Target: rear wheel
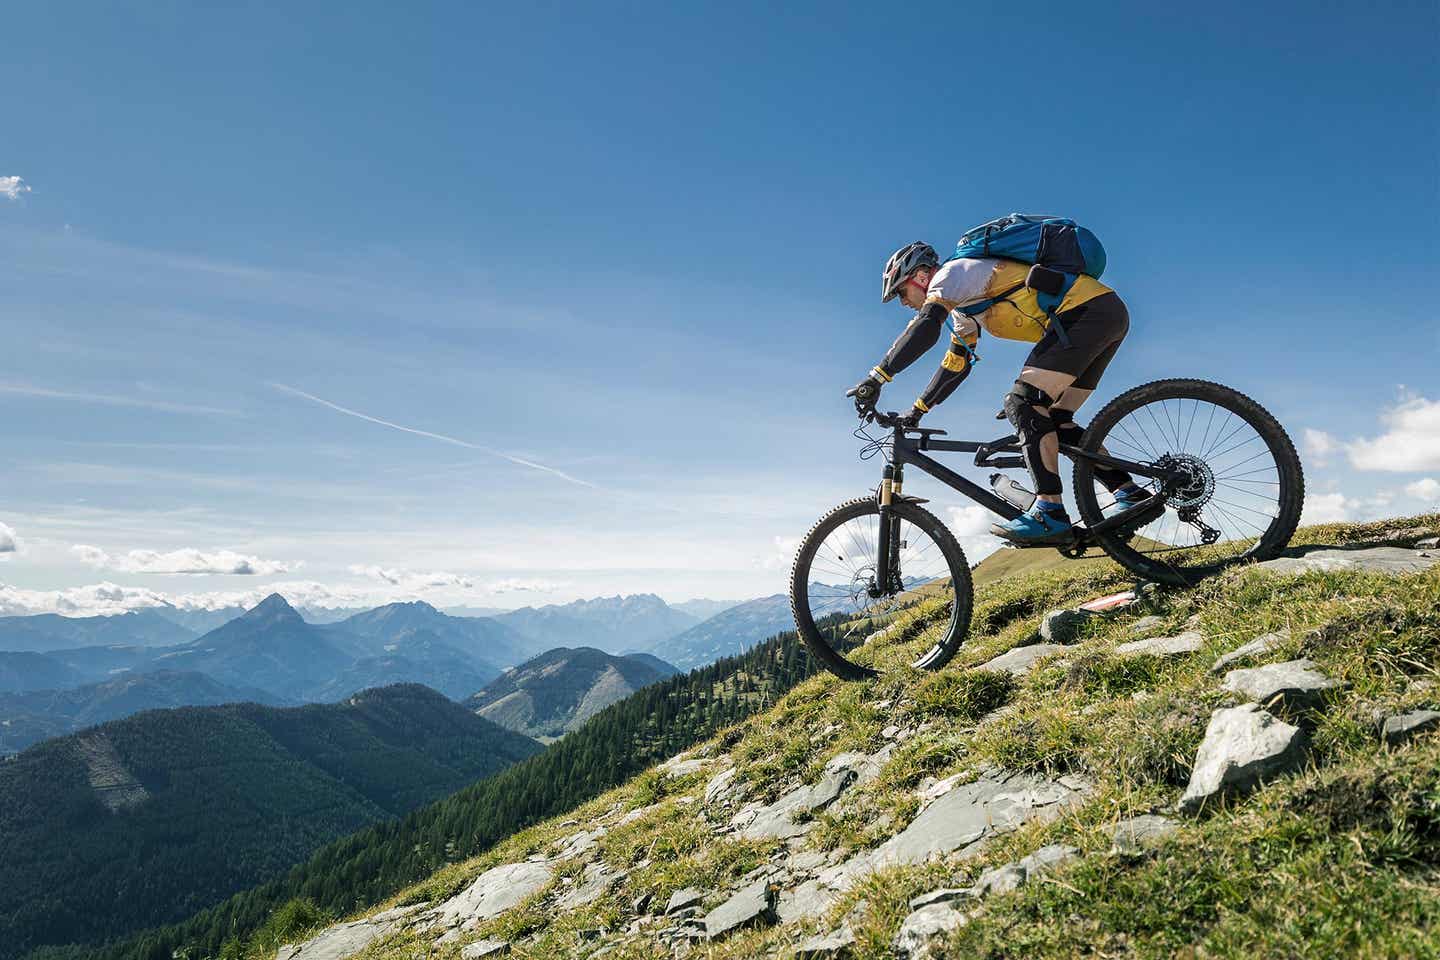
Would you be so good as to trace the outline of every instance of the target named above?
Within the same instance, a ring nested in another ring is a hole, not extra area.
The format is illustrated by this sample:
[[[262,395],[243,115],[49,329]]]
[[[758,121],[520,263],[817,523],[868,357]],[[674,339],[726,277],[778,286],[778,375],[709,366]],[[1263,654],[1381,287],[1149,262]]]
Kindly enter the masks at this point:
[[[1304,484],[1301,463],[1284,428],[1258,403],[1227,387],[1198,379],[1161,380],[1130,390],[1107,405],[1092,420],[1080,445],[1088,451],[1106,450],[1113,456],[1175,470],[1181,479],[1163,487],[1159,481],[1137,476],[1135,482],[1166,502],[1164,511],[1136,526],[1095,534],[1096,541],[1113,559],[1140,576],[1165,583],[1189,584],[1233,562],[1271,558],[1286,546],[1297,527],[1303,503]],[[1073,486],[1079,512],[1089,528],[1101,523],[1115,499],[1096,479],[1094,465],[1083,459],[1076,461]]]
[[[907,620],[921,632],[937,629],[934,641],[910,663],[914,668],[937,670],[952,658],[968,634],[973,598],[969,568],[963,552],[946,525],[916,504],[897,500],[890,509],[899,527],[892,546],[892,568],[888,584],[878,584],[876,564],[880,535],[880,507],[873,496],[841,503],[818,521],[802,541],[792,566],[790,598],[797,631],[813,655],[830,671],[850,681],[878,675],[872,650],[855,657],[853,651],[878,630],[899,626],[904,612],[924,603],[927,614]],[[899,629],[893,641],[907,642],[914,637]]]

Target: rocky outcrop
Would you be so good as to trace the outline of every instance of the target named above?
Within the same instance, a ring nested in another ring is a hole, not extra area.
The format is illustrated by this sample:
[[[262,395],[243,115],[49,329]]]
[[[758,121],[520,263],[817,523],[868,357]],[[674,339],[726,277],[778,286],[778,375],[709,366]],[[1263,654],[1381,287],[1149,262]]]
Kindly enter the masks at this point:
[[[1440,727],[1440,712],[1429,710],[1418,710],[1385,718],[1381,725],[1381,739],[1388,745],[1398,745],[1421,733]]]
[[[1222,686],[1228,691],[1239,694],[1266,707],[1280,704],[1291,710],[1311,709],[1323,705],[1327,696],[1342,685],[1319,671],[1317,665],[1306,658],[1253,668],[1233,670],[1226,674]]]
[[[1187,631],[1175,636],[1165,637],[1154,637],[1123,643],[1115,647],[1113,652],[1119,657],[1134,657],[1145,656],[1168,657],[1181,656],[1196,652],[1202,648],[1205,639],[1199,632]]]
[[[1182,811],[1197,812],[1210,800],[1226,792],[1245,792],[1259,785],[1263,780],[1297,768],[1303,761],[1308,740],[1303,731],[1276,718],[1254,703],[1241,706],[1216,710],[1211,717],[1193,766],[1190,781],[1178,805]]]
[[[1394,574],[1420,573],[1440,562],[1440,551],[1386,546],[1358,549],[1320,548],[1304,548],[1288,552],[1284,556],[1256,564],[1259,568],[1279,573],[1295,574],[1316,571],[1350,570]]]
[[[1014,676],[1023,676],[1032,670],[1041,659],[1050,656],[1066,653],[1070,650],[1068,646],[1050,643],[1038,643],[1015,648],[994,658],[976,669],[1009,673]]]
[[[403,919],[420,909],[418,904],[391,909],[367,918],[329,927],[310,939],[298,944],[281,946],[275,960],[344,960],[363,950],[376,940],[397,927]]]
[[[1260,657],[1276,648],[1290,638],[1289,628],[1264,634],[1230,651],[1218,658],[1211,667],[1211,673],[1223,673],[1234,664],[1247,659]]]

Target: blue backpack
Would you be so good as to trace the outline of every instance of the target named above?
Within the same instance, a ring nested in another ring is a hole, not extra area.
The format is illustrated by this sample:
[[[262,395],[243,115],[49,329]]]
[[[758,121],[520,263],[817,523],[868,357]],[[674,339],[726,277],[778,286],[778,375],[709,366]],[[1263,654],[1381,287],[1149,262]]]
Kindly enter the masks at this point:
[[[1050,325],[1063,347],[1070,347],[1069,339],[1060,323],[1055,322],[1055,313],[1078,276],[1082,274],[1098,279],[1106,267],[1106,255],[1102,244],[1092,232],[1069,219],[1013,213],[980,225],[966,232],[958,242],[954,258],[1004,258],[1045,267],[1066,275],[1063,284],[1056,293],[1037,293],[1037,303],[1051,321]],[[971,315],[979,314],[1024,287],[1022,283],[991,298],[961,308],[961,312]]]
[[[1092,232],[1068,219],[1015,213],[985,223],[966,232],[957,243],[955,258],[975,258],[1000,257],[1043,266],[1068,274],[1085,274],[1099,280],[1106,266],[1106,255],[1102,244]]]

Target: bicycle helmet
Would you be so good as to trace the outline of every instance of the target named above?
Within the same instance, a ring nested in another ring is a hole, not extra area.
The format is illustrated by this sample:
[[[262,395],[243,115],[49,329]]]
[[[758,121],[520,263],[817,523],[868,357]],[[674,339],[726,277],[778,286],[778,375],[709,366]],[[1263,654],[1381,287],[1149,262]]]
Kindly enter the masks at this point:
[[[895,298],[907,277],[918,268],[927,266],[936,267],[940,262],[936,251],[929,244],[918,241],[909,244],[896,251],[888,260],[882,274],[882,302],[887,302]]]

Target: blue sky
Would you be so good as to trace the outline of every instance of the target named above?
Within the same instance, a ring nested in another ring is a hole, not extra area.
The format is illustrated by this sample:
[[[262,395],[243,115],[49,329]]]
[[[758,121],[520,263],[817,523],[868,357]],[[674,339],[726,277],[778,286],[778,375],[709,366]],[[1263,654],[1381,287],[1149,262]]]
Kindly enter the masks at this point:
[[[1433,3],[1212,5],[1155,16],[1153,4],[956,6],[903,13],[877,5],[333,5],[253,4],[230,12],[161,3],[34,5],[7,13],[6,116],[0,141],[1,404],[7,476],[0,499],[0,607],[106,609],[164,595],[207,603],[281,586],[296,599],[339,605],[418,595],[440,603],[511,606],[622,592],[738,598],[782,591],[788,549],[820,511],[874,483],[874,465],[857,463],[845,390],[879,357],[907,315],[878,301],[878,269],[896,245],[924,237],[943,249],[973,223],[1014,210],[1069,214],[1099,232],[1134,325],[1098,399],[1147,379],[1188,374],[1225,381],[1263,401],[1306,447],[1311,519],[1415,512],[1440,500],[1440,324],[1435,320],[1440,125]],[[1024,355],[1020,345],[986,340],[977,374],[931,419],[959,434],[995,433],[991,415]],[[990,549],[982,515],[928,486],[974,552]],[[901,407],[922,388],[939,357],[925,359],[886,392]]]

